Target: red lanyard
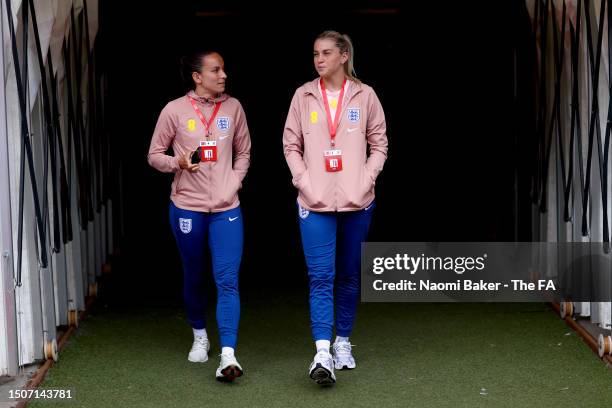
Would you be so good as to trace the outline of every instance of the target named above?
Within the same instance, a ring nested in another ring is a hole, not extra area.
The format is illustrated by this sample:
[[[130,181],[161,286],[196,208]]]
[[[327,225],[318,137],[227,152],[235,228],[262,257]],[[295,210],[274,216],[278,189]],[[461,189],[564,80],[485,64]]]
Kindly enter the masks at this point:
[[[327,120],[329,128],[331,140],[331,145],[334,146],[337,127],[342,107],[342,103],[343,99],[346,81],[346,78],[344,79],[340,93],[336,111],[335,116],[332,123],[331,115],[325,85],[322,77],[320,83],[321,88],[323,97],[325,110],[326,110]]]
[[[221,102],[217,102],[214,109],[209,121],[207,122],[203,114],[200,110],[196,104],[196,102],[193,98],[189,97],[189,99],[193,107],[193,108],[203,124],[204,124],[206,131],[206,137],[210,136],[209,128],[211,123],[213,123],[214,119],[216,116],[220,108],[221,104]]]

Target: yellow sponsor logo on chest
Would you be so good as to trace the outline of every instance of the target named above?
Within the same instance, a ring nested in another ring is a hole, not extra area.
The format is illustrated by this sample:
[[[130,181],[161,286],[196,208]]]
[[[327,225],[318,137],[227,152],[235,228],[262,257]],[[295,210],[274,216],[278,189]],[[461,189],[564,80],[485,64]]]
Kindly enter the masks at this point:
[[[316,124],[318,121],[318,112],[316,111],[312,111],[310,115],[310,119],[312,124]]]
[[[196,123],[195,119],[189,119],[187,122],[187,127],[190,132],[191,132],[195,131],[196,127]]]

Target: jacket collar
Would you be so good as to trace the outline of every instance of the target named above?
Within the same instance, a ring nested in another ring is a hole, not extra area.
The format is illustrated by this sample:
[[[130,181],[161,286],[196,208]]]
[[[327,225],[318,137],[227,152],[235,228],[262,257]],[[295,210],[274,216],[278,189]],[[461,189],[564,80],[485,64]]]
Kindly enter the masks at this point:
[[[192,90],[190,90],[187,94],[187,96],[202,104],[214,104],[218,102],[222,102],[226,101],[229,97],[230,96],[225,93],[219,94],[217,97],[213,98],[208,98],[200,96],[199,96]]]
[[[320,95],[319,85],[320,77],[308,82],[304,85],[304,94],[311,94],[315,96],[315,97],[319,97]],[[348,86],[348,91],[345,97],[347,101],[355,95],[361,92],[362,88],[361,83],[352,81],[349,87]]]

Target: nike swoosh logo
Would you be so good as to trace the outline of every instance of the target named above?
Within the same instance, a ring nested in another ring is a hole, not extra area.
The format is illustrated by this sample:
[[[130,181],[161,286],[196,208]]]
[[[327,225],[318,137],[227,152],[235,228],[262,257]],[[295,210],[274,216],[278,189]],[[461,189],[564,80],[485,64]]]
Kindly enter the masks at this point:
[[[369,206],[365,208],[365,211],[367,211],[375,204],[370,204]]]
[[[238,218],[240,217],[233,217],[235,218],[229,217],[229,221],[232,222],[236,220]]]
[[[220,140],[222,140],[230,136],[228,135],[222,135],[224,136],[220,136],[219,139]]]
[[[359,129],[357,128],[350,128],[346,130],[349,132],[349,133],[355,131]]]

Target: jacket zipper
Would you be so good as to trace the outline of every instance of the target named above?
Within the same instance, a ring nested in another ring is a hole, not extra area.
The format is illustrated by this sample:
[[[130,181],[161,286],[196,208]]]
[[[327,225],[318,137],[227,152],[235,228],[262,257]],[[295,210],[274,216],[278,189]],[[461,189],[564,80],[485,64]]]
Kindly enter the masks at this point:
[[[211,204],[212,206],[213,200],[213,189],[211,185],[210,180],[213,178],[211,177],[210,179],[207,177],[209,195],[210,199],[209,201]],[[208,165],[208,170],[209,170],[207,174],[210,175],[212,171],[212,162],[209,162]],[[209,208],[207,212],[211,212],[211,209]]]
[[[343,116],[347,106],[348,106],[355,96],[361,92],[361,89],[359,89],[349,97],[351,99],[347,99],[346,103],[342,103],[342,111],[340,112],[339,121]],[[337,213],[338,210],[337,197],[337,174],[334,174],[334,209]],[[322,100],[319,98],[318,94],[314,94],[309,91],[315,98],[319,104],[321,108],[325,111]]]

